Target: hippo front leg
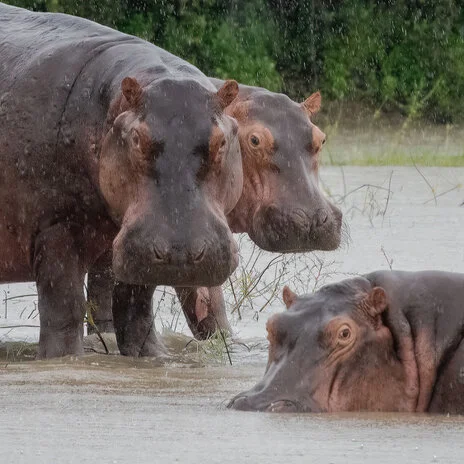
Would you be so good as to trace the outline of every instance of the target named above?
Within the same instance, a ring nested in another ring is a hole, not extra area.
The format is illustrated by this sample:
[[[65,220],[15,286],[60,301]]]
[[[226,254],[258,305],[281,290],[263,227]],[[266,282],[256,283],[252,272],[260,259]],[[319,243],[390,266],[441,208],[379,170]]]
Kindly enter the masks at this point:
[[[231,333],[231,328],[226,313],[223,292],[221,287],[176,287],[175,289],[188,324],[195,338],[200,339],[208,339],[215,331],[220,330]]]
[[[34,248],[33,268],[38,292],[38,306],[40,319],[39,358],[49,358],[70,355],[78,355],[83,354],[83,323],[85,312],[84,279],[85,271],[81,261],[76,242],[76,233],[72,232],[70,224],[58,224],[39,233],[35,241]]]
[[[105,253],[93,264],[89,270],[87,280],[88,300],[92,305],[94,309],[93,316],[93,320],[97,329],[101,332],[113,333],[114,331],[112,308],[112,297],[114,285],[114,277],[112,271],[112,250]],[[89,334],[96,330],[89,324],[88,331]]]
[[[144,356],[154,356],[158,357],[166,355],[166,351],[161,341],[157,338],[155,330],[153,308],[152,304],[153,294],[156,286],[144,285],[133,285],[120,282],[116,282],[114,286],[113,295],[113,319],[117,342],[121,354],[127,356],[139,357]]]

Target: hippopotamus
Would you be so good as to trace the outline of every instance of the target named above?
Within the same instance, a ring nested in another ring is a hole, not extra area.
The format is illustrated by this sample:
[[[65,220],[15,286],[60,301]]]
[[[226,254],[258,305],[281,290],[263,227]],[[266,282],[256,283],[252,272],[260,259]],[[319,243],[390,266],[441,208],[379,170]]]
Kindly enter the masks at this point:
[[[271,317],[267,323],[269,346],[268,362],[263,379],[249,391],[239,394],[230,402],[229,407],[237,410],[311,412],[372,411],[448,413],[464,414],[464,274],[434,271],[411,272],[401,271],[377,271],[372,273],[327,285],[310,295],[298,296],[286,286],[283,291],[283,299],[289,311]]]
[[[317,92],[308,97],[303,103],[296,103],[285,95],[271,92],[263,88],[240,85],[238,97],[226,108],[226,113],[235,118],[239,125],[238,133],[242,156],[244,179],[244,188],[237,204],[227,215],[228,225],[233,232],[246,232],[261,249],[277,252],[299,252],[315,250],[334,250],[340,243],[342,219],[342,212],[322,194],[318,184],[318,170],[321,152],[326,136],[311,120],[319,111],[321,104],[321,94]],[[202,339],[206,338],[218,329],[230,331],[221,287],[201,287],[189,286],[176,289],[189,326],[195,337]],[[89,273],[89,295],[98,308],[94,318],[100,330],[112,331],[111,295],[112,283],[109,269],[110,257],[105,257]],[[113,311],[116,323],[117,313],[127,314],[128,298],[134,319],[151,319],[150,307],[151,293],[145,294],[149,301],[134,303],[134,294],[141,294],[138,290],[118,285],[113,296]],[[224,85],[224,81],[210,78],[218,90]],[[121,330],[127,331],[127,319]],[[138,348],[134,348],[130,354],[138,353]],[[116,328],[116,334],[121,336],[121,331]],[[137,343],[134,338],[131,343],[136,347]]]
[[[197,68],[150,43],[83,19],[61,14],[38,13],[0,4],[0,283],[36,280],[40,321],[39,356],[43,358],[82,353],[83,320],[85,312],[84,279],[87,270],[106,250],[112,250],[112,269],[119,282],[153,288],[155,284],[178,285],[220,285],[238,265],[237,248],[225,217],[239,200],[243,183],[242,167],[236,120],[223,113],[239,92],[236,81],[226,81],[218,90]],[[158,345],[151,325],[145,329],[144,354],[156,354]]]

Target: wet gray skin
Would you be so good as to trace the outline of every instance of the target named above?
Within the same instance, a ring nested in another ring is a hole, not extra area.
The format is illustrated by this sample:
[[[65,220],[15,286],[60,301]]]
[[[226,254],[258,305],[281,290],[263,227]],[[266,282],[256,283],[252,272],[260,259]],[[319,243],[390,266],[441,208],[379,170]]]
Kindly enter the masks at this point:
[[[318,171],[322,147],[327,137],[311,120],[319,110],[321,102],[320,93],[313,94],[301,104],[293,101],[285,95],[274,93],[262,88],[241,85],[238,97],[226,111],[239,121],[239,137],[242,153],[244,172],[244,191],[238,203],[228,216],[229,225],[234,232],[246,232],[259,247],[265,250],[279,252],[299,252],[317,250],[333,250],[339,246],[341,237],[342,212],[325,197],[320,188]],[[224,81],[214,80],[216,86],[222,85]]]
[[[230,409],[279,412],[333,412],[356,411],[427,412],[459,414],[464,413],[464,382],[462,372],[464,361],[464,311],[462,305],[464,297],[464,275],[434,271],[415,272],[380,271],[326,286],[313,294],[298,297],[285,287],[283,296],[289,311],[273,316],[267,323],[268,337],[270,342],[268,363],[263,379],[252,389],[236,396],[229,404]]]
[[[139,107],[118,116],[103,143],[100,167],[104,196],[111,197],[113,191],[131,198],[133,189],[137,190],[134,201],[123,208],[124,214],[120,217],[119,203],[112,212],[123,227],[113,243],[113,271],[121,282],[138,284],[151,283],[170,285],[176,282],[187,284],[200,284],[204,282],[222,283],[237,266],[237,250],[224,215],[237,202],[241,186],[241,165],[236,122],[229,117],[221,115],[221,107],[208,90],[193,80],[184,79],[179,82],[166,79],[142,91]],[[138,168],[143,171],[144,179],[136,186],[125,186],[126,180],[117,179],[108,186],[106,176],[116,172],[124,172],[127,168],[124,162],[130,143],[129,137],[134,135],[141,144],[148,145]],[[212,142],[218,144],[213,154],[211,148]],[[142,131],[147,131],[146,141],[138,140],[146,136]],[[184,109],[187,101],[190,110]]]
[[[184,285],[220,285],[237,266],[237,249],[226,220],[226,214],[235,206],[242,189],[242,166],[235,121],[223,112],[239,91],[235,81],[227,81],[218,91],[198,69],[150,43],[82,19],[66,15],[36,13],[0,4],[0,244],[0,282],[37,281],[41,324],[40,357],[82,353],[82,321],[85,313],[84,278],[87,269],[107,250],[113,249],[113,267],[117,278],[124,283]]]
[[[326,198],[319,187],[318,170],[325,134],[311,121],[320,109],[321,97],[319,93],[313,94],[302,103],[294,102],[285,95],[270,92],[262,88],[241,85],[238,96],[225,111],[239,122],[238,136],[242,155],[244,181],[242,193],[236,205],[226,217],[232,232],[246,232],[261,249],[279,252],[299,252],[315,250],[333,250],[339,246],[341,238],[342,212]],[[97,303],[99,310],[95,317],[100,330],[112,331],[112,315],[122,313],[126,307],[134,308],[134,313],[130,320],[135,321],[147,316],[151,295],[138,289],[118,285],[113,296],[111,276],[107,269],[110,257],[105,257],[90,271],[88,280],[91,299]],[[221,287],[197,288],[194,275],[186,288],[176,287],[188,324],[196,338],[206,338],[219,329],[230,332]],[[127,300],[143,294],[148,300],[131,305]],[[226,82],[211,78],[211,80],[219,90]],[[137,314],[136,307],[148,308],[141,317]],[[132,337],[133,343],[137,344],[136,337]],[[128,324],[136,324],[127,320]],[[111,301],[114,305],[111,311]]]

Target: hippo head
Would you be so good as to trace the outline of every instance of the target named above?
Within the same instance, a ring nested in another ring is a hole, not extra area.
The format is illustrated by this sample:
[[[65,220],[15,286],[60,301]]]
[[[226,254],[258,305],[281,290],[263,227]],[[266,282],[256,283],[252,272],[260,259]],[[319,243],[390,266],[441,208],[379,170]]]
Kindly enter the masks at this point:
[[[410,411],[410,400],[407,394],[405,369],[395,349],[392,333],[383,320],[387,307],[387,295],[381,287],[373,287],[365,278],[354,278],[324,287],[310,296],[298,297],[286,287],[282,293],[289,311],[272,316],[267,323],[268,338],[270,343],[268,363],[263,379],[252,389],[236,396],[228,406],[235,409],[280,412],[332,412],[368,410],[373,411]]]
[[[310,119],[320,109],[321,97],[319,93],[312,94],[303,104],[296,103],[283,94],[275,94],[259,88],[252,88],[251,94],[246,91],[226,110],[239,122],[239,137],[243,160],[244,186],[242,195],[237,205],[228,217],[229,223],[234,232],[247,232],[251,238],[260,248],[271,251],[286,252],[336,249],[340,245],[342,212],[325,198],[318,185],[318,169],[320,153],[326,136]]]
[[[100,188],[113,218],[121,227],[113,243],[113,267],[116,278],[123,282],[135,284],[196,285],[220,285],[238,265],[237,248],[227,224],[226,215],[235,205],[240,196],[243,183],[241,157],[237,134],[237,122],[222,112],[239,93],[236,81],[228,81],[216,92],[207,89],[194,80],[165,79],[142,87],[135,78],[127,77],[122,81],[120,94],[110,109],[109,126],[102,145],[99,170]]]

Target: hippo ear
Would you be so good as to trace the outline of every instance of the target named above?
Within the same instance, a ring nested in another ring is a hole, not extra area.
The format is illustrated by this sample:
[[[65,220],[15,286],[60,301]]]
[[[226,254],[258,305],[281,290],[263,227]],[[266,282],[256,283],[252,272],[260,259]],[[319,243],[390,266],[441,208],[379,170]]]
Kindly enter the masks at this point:
[[[369,306],[372,316],[375,317],[379,315],[384,312],[388,305],[387,302],[387,298],[385,290],[381,287],[374,287],[370,293],[368,298],[369,300]]]
[[[224,82],[222,87],[217,91],[217,95],[221,109],[223,110],[232,103],[233,100],[237,97],[239,90],[238,83],[234,80],[228,80]]]
[[[137,106],[139,100],[142,93],[142,89],[136,78],[127,77],[122,80],[121,86],[122,92],[128,103],[132,106]]]
[[[301,104],[305,111],[308,113],[309,117],[313,116],[319,112],[321,105],[321,95],[319,91],[317,91],[310,96]]]
[[[282,297],[284,302],[288,310],[298,297],[288,286],[283,287]]]

